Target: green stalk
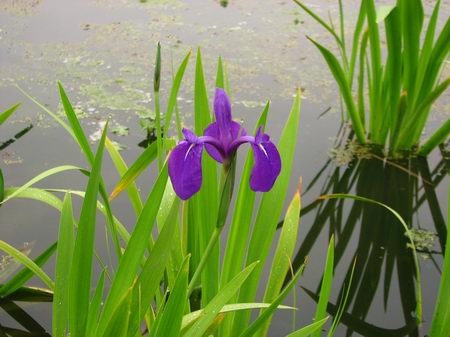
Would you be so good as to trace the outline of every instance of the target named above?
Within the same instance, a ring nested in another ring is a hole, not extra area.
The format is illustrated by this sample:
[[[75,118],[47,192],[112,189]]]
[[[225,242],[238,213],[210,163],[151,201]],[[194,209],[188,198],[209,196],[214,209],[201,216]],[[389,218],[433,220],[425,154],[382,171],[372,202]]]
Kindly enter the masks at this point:
[[[210,256],[211,255],[225,225],[232,197],[235,177],[236,161],[234,156],[229,162],[225,161],[223,164],[223,173],[221,181],[221,197],[217,217],[216,226],[208,243],[204,251],[201,259],[188,287],[188,296],[189,298]]]
[[[191,294],[195,287],[208,260],[208,258],[211,254],[215,245],[220,237],[223,227],[216,227],[204,252],[196,270],[189,283],[188,288],[188,296],[189,298]]]
[[[339,9],[340,29],[340,36],[342,44],[341,49],[341,54],[344,67],[345,70],[348,75],[350,72],[350,65],[348,59],[345,40],[345,35],[344,16],[344,12],[342,0],[339,0]],[[351,83],[351,80],[348,81]]]
[[[161,64],[161,49],[159,41],[157,47],[155,70],[154,75],[154,103],[155,111],[156,133],[157,149],[158,167],[160,171],[164,163],[163,162],[162,150],[161,127],[160,104],[159,94],[160,86]]]
[[[350,64],[349,75],[350,87],[352,87],[355,68],[357,58],[359,43],[360,38],[363,27],[365,20],[366,14],[364,4],[364,2],[361,2],[358,18],[353,37],[353,41],[351,57]],[[360,53],[362,53],[362,46],[361,49]]]
[[[382,75],[380,41],[378,26],[376,19],[376,12],[375,5],[373,0],[364,0],[366,4],[366,10],[367,16],[369,37],[371,56],[372,84],[370,92],[370,134],[372,141],[379,144],[384,143],[380,136],[380,129],[384,113],[381,109],[380,103],[382,83]]]
[[[160,171],[163,165],[162,147],[161,128],[160,106],[159,92],[154,92],[154,96],[155,112],[156,116],[155,121],[156,126],[157,150],[158,167]]]

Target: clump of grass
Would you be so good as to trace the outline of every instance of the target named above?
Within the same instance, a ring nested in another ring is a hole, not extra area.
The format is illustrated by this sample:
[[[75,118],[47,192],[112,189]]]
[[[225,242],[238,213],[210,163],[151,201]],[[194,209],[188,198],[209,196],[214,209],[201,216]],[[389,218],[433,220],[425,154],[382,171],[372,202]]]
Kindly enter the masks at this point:
[[[359,142],[363,144],[369,142],[384,146],[392,153],[414,150],[423,155],[427,155],[438,145],[446,140],[450,132],[450,119],[446,120],[421,146],[421,136],[426,125],[432,105],[446,90],[450,83],[450,77],[440,81],[440,74],[450,50],[450,22],[448,18],[441,32],[436,32],[441,0],[437,1],[426,28],[422,0],[398,0],[394,6],[384,6],[376,9],[374,0],[362,0],[357,21],[353,34],[352,46],[348,47],[345,38],[343,1],[339,0],[340,30],[336,29],[333,23],[329,24],[299,0],[293,0],[332,35],[338,47],[340,58],[324,46],[309,38],[323,56],[339,87],[352,127]],[[379,26],[384,23],[386,46],[386,58],[382,57],[382,40]],[[368,98],[364,91],[368,88]]]
[[[193,337],[213,334],[219,328],[222,336],[266,336],[274,312],[278,309],[296,309],[281,305],[301,276],[304,266],[294,273],[290,281],[283,285],[283,276],[290,273],[290,262],[297,238],[300,210],[300,190],[294,195],[285,217],[285,227],[278,241],[263,302],[258,302],[256,294],[261,284],[264,264],[269,263],[269,252],[274,241],[278,221],[282,214],[290,181],[298,129],[300,113],[300,92],[298,91],[278,145],[283,164],[281,173],[272,190],[264,194],[260,204],[256,204],[256,193],[250,189],[248,182],[254,161],[252,151],[248,152],[241,177],[236,177],[238,186],[235,204],[231,204],[234,179],[226,174],[224,184],[220,183],[217,163],[207,156],[203,158],[204,179],[201,190],[189,200],[183,201],[176,196],[168,176],[167,154],[175,146],[182,124],[176,104],[177,95],[191,53],[187,53],[174,78],[165,114],[157,117],[160,130],[163,124],[164,131],[129,167],[107,136],[108,123],[106,123],[95,153],[92,149],[63,86],[58,84],[67,122],[29,96],[64,128],[79,146],[88,163],[88,169],[66,165],[47,170],[20,187],[6,189],[4,203],[20,198],[33,199],[54,207],[61,213],[57,245],[51,247],[34,261],[1,240],[0,248],[16,258],[27,268],[7,289],[0,287],[1,296],[10,295],[12,290],[21,287],[35,274],[53,291],[53,337],[114,336],[188,336]],[[200,49],[196,56],[194,105],[196,130],[201,132],[212,120],[203,70]],[[85,191],[37,188],[32,186],[51,175],[69,171],[89,172]],[[294,332],[290,336],[303,337],[318,331],[327,320],[325,308],[332,279],[334,243],[332,240],[328,249],[326,275],[322,286],[325,298],[320,303],[315,323]],[[113,212],[114,199],[126,190],[137,220],[130,233]],[[96,239],[97,217],[101,213],[105,218],[108,237],[112,245],[110,261],[117,260],[117,264],[107,263],[97,254]],[[102,176],[103,153],[106,149],[121,177],[113,191],[108,195]],[[158,173],[147,199],[143,199],[135,179],[149,167]],[[225,67],[219,58],[216,86],[229,90]],[[232,218],[223,258],[220,254],[221,228],[226,225],[227,216]],[[56,250],[55,276],[51,278],[41,267]],[[72,200],[74,196],[83,198],[80,216],[73,215]],[[175,139],[168,136],[174,109],[178,135]],[[257,125],[265,128],[270,106],[267,102]],[[161,52],[158,46],[155,82],[159,81],[161,69]],[[96,280],[93,274],[95,256],[103,270]],[[261,310],[256,320],[250,322],[251,309]],[[159,115],[161,108],[157,101],[155,108]],[[155,94],[159,95],[159,86],[155,85]],[[62,201],[56,194],[62,192],[64,196]],[[140,331],[145,323],[146,331]]]

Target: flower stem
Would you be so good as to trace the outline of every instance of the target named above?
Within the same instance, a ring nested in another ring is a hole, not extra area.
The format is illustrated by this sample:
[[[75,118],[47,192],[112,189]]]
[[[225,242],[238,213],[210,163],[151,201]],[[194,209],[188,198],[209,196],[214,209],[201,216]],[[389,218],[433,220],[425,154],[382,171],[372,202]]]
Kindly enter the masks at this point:
[[[188,298],[191,295],[197,282],[200,277],[202,272],[215,245],[220,237],[221,231],[222,233],[223,226],[221,227],[216,227],[204,252],[197,268],[188,286]]]
[[[221,178],[220,187],[221,192],[217,217],[216,222],[216,226],[208,244],[202,256],[198,266],[188,286],[188,297],[190,297],[203,270],[213,249],[219,238],[226,222],[227,217],[232,197],[235,177],[235,157],[233,156],[229,162],[225,163],[223,173]]]
[[[159,91],[160,87],[161,67],[161,47],[158,41],[157,49],[155,66],[154,77],[154,96],[155,112],[156,116],[155,120],[156,124],[157,149],[158,167],[160,171],[163,164],[162,144],[161,125],[160,108]]]
[[[158,168],[161,169],[163,165],[162,144],[161,126],[160,107],[159,92],[154,92],[155,116],[156,137],[157,147],[157,154]]]

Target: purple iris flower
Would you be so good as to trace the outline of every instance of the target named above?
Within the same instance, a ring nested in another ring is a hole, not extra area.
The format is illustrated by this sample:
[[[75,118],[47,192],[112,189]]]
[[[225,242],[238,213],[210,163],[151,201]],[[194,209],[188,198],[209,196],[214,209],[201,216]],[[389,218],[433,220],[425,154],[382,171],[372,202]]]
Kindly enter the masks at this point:
[[[204,131],[204,136],[198,136],[187,129],[183,129],[184,140],[181,140],[171,153],[168,162],[169,175],[175,192],[181,199],[186,200],[200,190],[202,182],[202,154],[204,147],[212,158],[221,163],[227,169],[238,147],[245,143],[251,144],[254,154],[254,165],[251,172],[250,181],[251,190],[263,192],[269,191],[274,184],[281,170],[281,159],[277,149],[267,134],[263,134],[262,128],[259,128],[255,136],[249,136],[239,123],[232,120],[230,101],[223,89],[217,88],[214,101],[214,110],[216,121],[210,124]]]

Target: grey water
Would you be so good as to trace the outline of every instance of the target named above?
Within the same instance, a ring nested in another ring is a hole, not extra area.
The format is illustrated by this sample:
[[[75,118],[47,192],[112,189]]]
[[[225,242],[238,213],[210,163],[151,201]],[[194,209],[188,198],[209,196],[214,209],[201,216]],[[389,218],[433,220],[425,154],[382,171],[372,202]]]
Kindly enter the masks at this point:
[[[356,256],[357,260],[349,300],[349,307],[335,336],[425,336],[431,320],[439,282],[447,220],[449,148],[435,151],[428,159],[397,162],[352,158],[352,154],[342,149],[330,151],[339,141],[341,114],[338,90],[323,60],[305,36],[310,35],[331,46],[333,42],[326,33],[291,1],[229,1],[227,6],[212,0],[156,0],[144,2],[137,0],[1,0],[0,5],[0,112],[19,101],[23,105],[9,123],[0,127],[0,146],[25,129],[27,133],[0,151],[0,163],[7,186],[20,186],[44,170],[60,165],[87,166],[76,144],[45,112],[21,93],[17,85],[57,114],[62,114],[56,83],[57,79],[63,83],[79,114],[83,127],[94,145],[101,123],[109,117],[117,130],[129,129],[126,135],[110,134],[111,138],[123,146],[122,155],[129,164],[143,151],[138,145],[146,136],[140,125],[140,117],[152,115],[152,76],[156,42],[161,41],[163,58],[162,97],[168,97],[173,72],[189,50],[193,53],[180,91],[179,108],[187,126],[192,126],[194,57],[200,46],[210,98],[213,94],[217,57],[222,56],[226,63],[232,94],[233,114],[248,129],[252,129],[266,101],[271,100],[267,130],[276,141],[287,118],[296,88],[302,88],[302,112],[294,167],[286,201],[294,194],[299,177],[303,178],[302,215],[294,269],[308,256],[308,264],[296,290],[295,304],[292,296],[285,302],[300,308],[295,313],[295,327],[299,328],[311,322],[315,311],[314,295],[321,281],[329,236],[336,235],[336,264],[331,301],[336,305]],[[30,256],[35,257],[56,240],[59,217],[57,212],[34,201],[14,200],[0,207],[0,239],[20,248],[27,242],[34,242]],[[415,282],[410,250],[401,227],[389,213],[373,206],[351,201],[316,201],[321,194],[336,193],[354,193],[384,202],[398,211],[416,231],[421,244],[420,259],[423,299],[424,323],[418,327],[414,324]],[[7,328],[30,332],[35,337],[51,330],[51,305],[47,303],[14,302],[8,304],[0,303],[0,330]],[[84,189],[86,178],[78,173],[70,172],[51,177],[37,186],[48,188]],[[293,330],[293,313],[279,311],[273,319],[270,336],[284,336]],[[433,109],[426,132],[430,133],[450,114],[448,94]],[[132,228],[135,218],[126,197],[120,197],[112,205],[124,224]],[[316,11],[338,22],[337,1],[320,0],[309,3]],[[346,29],[349,37],[356,18],[359,1],[345,1]],[[119,178],[107,155],[103,173],[109,191]],[[149,190],[153,175],[150,170],[138,179],[143,196]],[[442,17],[448,18],[450,3],[443,1]],[[105,254],[103,235],[99,224],[98,243]],[[32,280],[31,285],[43,285],[37,280]],[[51,273],[51,263],[46,270]]]

